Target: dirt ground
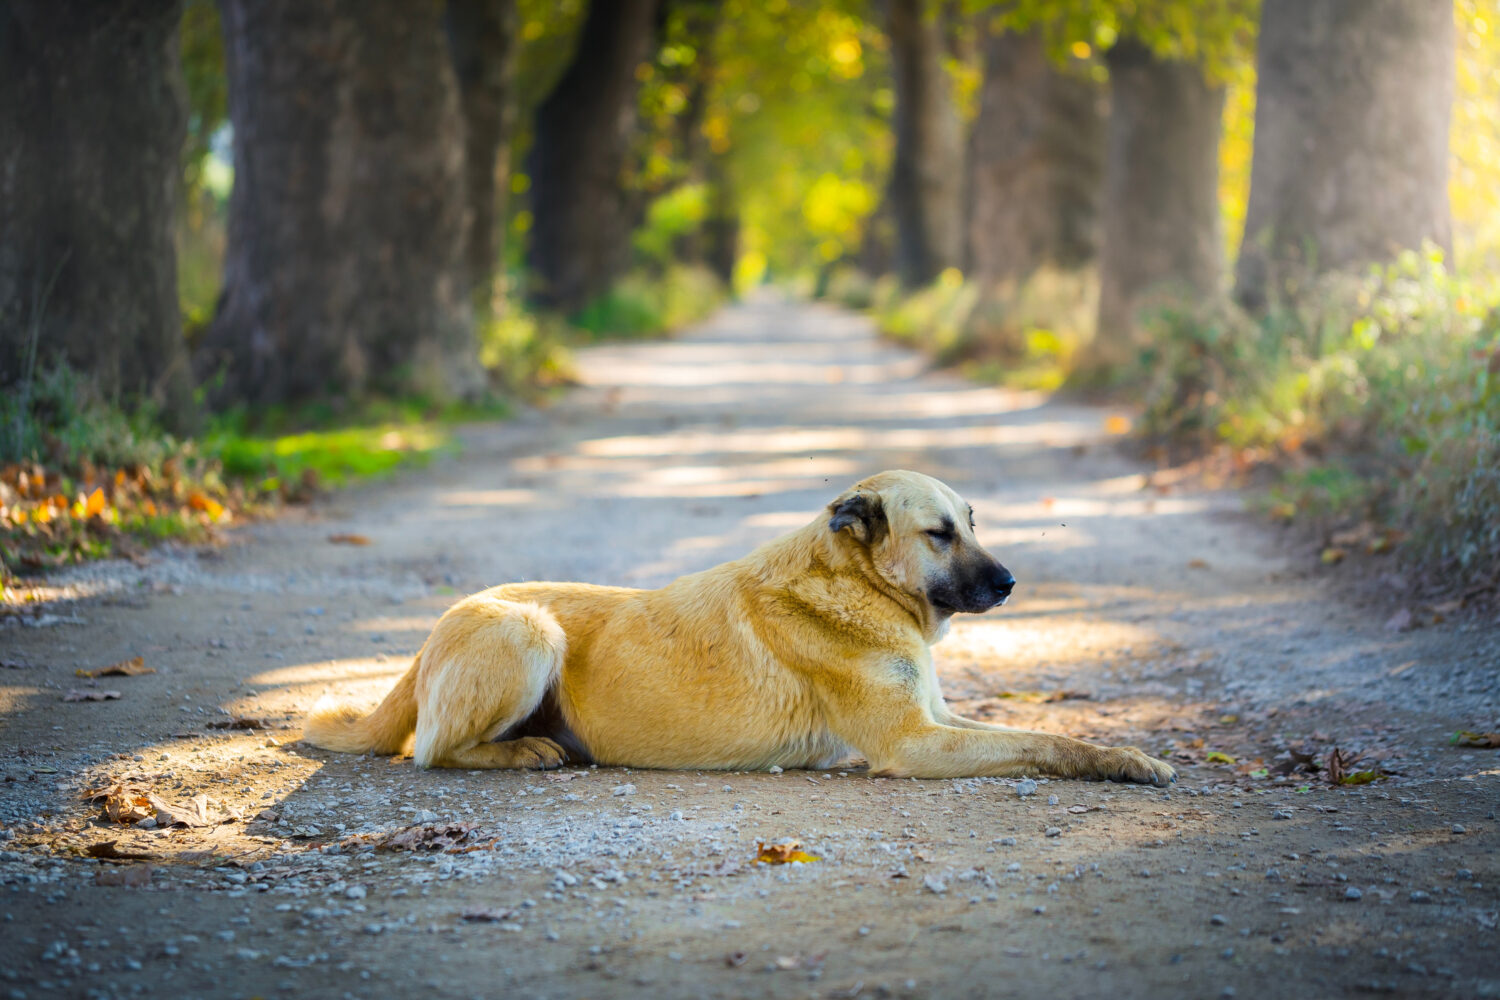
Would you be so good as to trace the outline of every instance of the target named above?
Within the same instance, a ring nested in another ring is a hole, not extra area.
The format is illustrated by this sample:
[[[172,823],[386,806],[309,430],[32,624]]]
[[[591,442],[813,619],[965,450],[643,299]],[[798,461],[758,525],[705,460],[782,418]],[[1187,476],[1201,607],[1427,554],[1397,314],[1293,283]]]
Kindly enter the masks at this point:
[[[1499,751],[1449,745],[1454,730],[1500,730],[1500,633],[1494,621],[1412,608],[1414,629],[1398,630],[1402,581],[1388,573],[1369,599],[1341,599],[1348,574],[1380,575],[1380,561],[1326,569],[1244,510],[1242,497],[1151,473],[1113,447],[1111,412],[932,375],[921,358],[876,340],[862,318],[768,299],[736,307],[675,342],[603,347],[582,357],[585,386],[548,411],[466,430],[463,455],[240,532],[222,549],[158,553],[147,565],[97,565],[55,579],[59,601],[0,628],[0,915],[0,987],[14,997],[957,997],[1500,996],[1496,927],[1500,910]],[[418,772],[409,761],[333,755],[297,743],[300,714],[326,692],[374,703],[455,596],[502,581],[550,577],[649,587],[733,556],[810,518],[848,483],[886,467],[918,468],[950,482],[975,505],[981,538],[1021,580],[1010,605],[959,621],[935,653],[948,698],[973,716],[1144,747],[1177,763],[1181,780],[1169,789],[1058,781],[872,779],[860,771],[732,773],[576,768],[550,773]],[[146,813],[208,825],[144,828],[107,821],[84,794],[122,782],[162,799]],[[1334,787],[1323,773],[1277,773],[1338,748],[1357,770],[1394,773],[1370,784]],[[793,840],[820,859],[807,864],[755,865],[757,843]],[[156,673],[90,680],[74,673],[136,656]],[[107,841],[146,858],[104,862],[85,855]],[[414,851],[383,843],[411,826]],[[366,546],[329,543],[333,534],[366,535]],[[270,728],[211,728],[241,717]],[[68,691],[120,697],[67,702]]]

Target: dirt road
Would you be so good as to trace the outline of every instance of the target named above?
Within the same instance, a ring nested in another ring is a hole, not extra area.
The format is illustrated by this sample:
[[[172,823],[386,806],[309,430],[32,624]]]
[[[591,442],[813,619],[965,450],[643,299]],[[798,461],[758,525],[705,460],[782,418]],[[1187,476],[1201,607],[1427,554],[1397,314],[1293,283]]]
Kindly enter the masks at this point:
[[[466,431],[463,455],[381,486],[345,492],[304,515],[245,529],[226,550],[159,554],[150,565],[94,567],[59,582],[70,598],[1,631],[0,973],[11,996],[350,997],[828,997],[1500,995],[1497,751],[1448,746],[1452,731],[1500,729],[1500,644],[1493,624],[1457,621],[1399,633],[1384,626],[1394,608],[1341,604],[1323,571],[1291,558],[1239,498],[1153,477],[1111,447],[1109,412],[926,374],[923,359],[875,340],[865,320],[830,310],[760,300],[673,342],[596,348],[581,359],[587,385],[547,412]],[[809,519],[848,482],[888,466],[920,469],[954,484],[976,507],[980,537],[1021,580],[1011,605],[960,621],[935,653],[949,699],[977,717],[1145,747],[1177,762],[1182,778],[1171,790],[1068,782],[874,780],[856,769],[768,774],[570,769],[560,773],[417,772],[410,762],[331,755],[296,743],[298,718],[322,693],[378,699],[453,597],[507,579],[564,578],[649,587],[732,556]],[[107,822],[82,793],[120,783],[157,795],[173,815],[210,825],[147,829]],[[1323,760],[1337,746],[1359,769],[1398,772],[1368,785],[1333,787],[1322,774],[1274,774],[1291,747]],[[754,865],[757,843],[796,839],[821,860],[801,865]],[[157,673],[87,681],[74,673],[138,655]],[[432,827],[423,850],[375,849],[411,825]],[[80,856],[105,841],[149,859],[101,862]],[[270,729],[209,728],[238,718],[262,720]],[[335,533],[367,535],[369,546],[330,545]],[[118,699],[68,702],[70,689]]]

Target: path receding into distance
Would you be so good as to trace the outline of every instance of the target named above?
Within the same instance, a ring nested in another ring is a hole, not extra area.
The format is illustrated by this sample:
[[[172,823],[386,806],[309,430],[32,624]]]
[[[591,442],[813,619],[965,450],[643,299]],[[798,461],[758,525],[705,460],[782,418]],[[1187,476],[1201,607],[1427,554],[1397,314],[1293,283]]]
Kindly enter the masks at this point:
[[[1392,576],[1389,605],[1344,601],[1329,572],[1289,547],[1232,492],[1211,492],[1128,459],[1109,435],[1111,410],[966,383],[877,338],[863,317],[764,297],[737,306],[673,341],[605,346],[581,354],[582,386],[548,409],[464,430],[462,454],[239,532],[227,548],[84,568],[58,579],[68,599],[0,630],[0,822],[0,984],[24,996],[552,997],[1183,996],[1500,995],[1494,952],[1500,887],[1496,751],[1448,746],[1452,730],[1500,728],[1500,647],[1494,627],[1463,621],[1400,633],[1384,627],[1401,595]],[[960,617],[934,657],[956,710],[993,721],[1142,746],[1177,763],[1182,779],[1171,790],[1071,782],[873,780],[859,770],[767,774],[569,769],[563,773],[419,772],[407,761],[332,755],[296,743],[300,715],[322,694],[378,700],[455,596],[508,580],[550,578],[650,587],[729,558],[810,519],[851,482],[883,468],[914,468],[949,482],[976,507],[979,537],[1020,579],[1013,602],[982,617]],[[205,793],[217,825],[161,831],[104,823],[81,793],[123,780],[179,803]],[[1290,747],[1322,756],[1336,746],[1395,777],[1337,789],[1315,774],[1256,777]],[[118,700],[63,703],[82,670],[138,655],[159,672],[98,682]],[[461,852],[368,850],[382,835],[415,824],[456,825]],[[793,839],[822,859],[806,866],[754,865],[757,842]],[[152,855],[131,869],[78,856],[111,839],[116,850]],[[209,728],[234,716],[267,721],[271,730]],[[115,880],[152,864],[144,886],[95,885]],[[329,544],[338,533],[368,536],[368,547]]]

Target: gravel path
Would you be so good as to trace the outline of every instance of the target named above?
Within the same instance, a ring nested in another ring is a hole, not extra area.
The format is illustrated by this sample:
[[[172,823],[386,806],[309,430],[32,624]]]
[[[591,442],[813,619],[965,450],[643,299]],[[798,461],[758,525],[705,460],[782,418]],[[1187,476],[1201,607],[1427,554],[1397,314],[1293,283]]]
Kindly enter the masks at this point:
[[[148,565],[98,565],[57,579],[68,599],[0,629],[0,915],[0,987],[14,997],[431,997],[1334,996],[1360,992],[1500,997],[1497,750],[1449,746],[1453,730],[1500,730],[1500,641],[1494,623],[1461,618],[1404,632],[1386,626],[1398,606],[1340,601],[1337,574],[1288,549],[1233,493],[1205,491],[1134,464],[1110,444],[1111,412],[932,375],[919,357],[876,340],[862,318],[764,299],[736,307],[676,342],[596,348],[582,357],[585,386],[548,411],[466,430],[463,455],[243,532],[218,551],[159,553]],[[299,717],[323,693],[377,700],[454,597],[507,579],[556,578],[650,587],[733,556],[808,519],[849,482],[886,467],[917,468],[950,482],[975,505],[981,538],[1021,580],[1006,608],[961,620],[935,654],[949,700],[974,717],[1142,746],[1173,759],[1182,778],[1171,790],[1058,781],[871,779],[857,769],[756,774],[575,769],[554,773],[417,772],[408,761],[330,755],[296,743]],[[1333,786],[1323,774],[1292,771],[1295,750],[1322,764],[1336,747],[1359,770],[1396,772],[1369,785]],[[148,818],[140,827],[107,821],[84,794],[118,785]],[[807,864],[755,865],[757,843],[793,840],[821,859]],[[140,655],[155,674],[87,680],[74,673]],[[106,842],[136,860],[87,858]],[[330,545],[335,533],[367,535],[369,546]],[[70,690],[119,698],[65,702]]]

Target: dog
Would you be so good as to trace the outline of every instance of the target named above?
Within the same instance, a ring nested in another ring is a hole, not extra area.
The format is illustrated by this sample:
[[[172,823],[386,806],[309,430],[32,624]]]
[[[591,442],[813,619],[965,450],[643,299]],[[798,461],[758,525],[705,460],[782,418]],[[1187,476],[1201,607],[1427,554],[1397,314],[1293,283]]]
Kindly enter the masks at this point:
[[[762,770],[772,767],[824,769],[857,752],[875,775],[926,778],[1045,775],[1161,784],[1176,780],[1173,768],[1133,747],[1105,747],[1062,736],[1011,729],[962,718],[947,709],[928,648],[946,634],[954,613],[982,613],[1007,601],[1016,580],[975,538],[972,508],[942,482],[914,471],[887,471],[863,480],[839,496],[809,524],[732,561],[650,590],[572,583],[515,583],[490,588],[461,600],[446,612],[390,695],[368,716],[349,706],[319,705],[306,721],[304,741],[333,751],[396,754],[408,748],[420,767],[553,769],[568,761],[648,768]]]

